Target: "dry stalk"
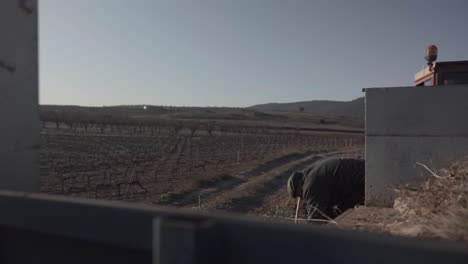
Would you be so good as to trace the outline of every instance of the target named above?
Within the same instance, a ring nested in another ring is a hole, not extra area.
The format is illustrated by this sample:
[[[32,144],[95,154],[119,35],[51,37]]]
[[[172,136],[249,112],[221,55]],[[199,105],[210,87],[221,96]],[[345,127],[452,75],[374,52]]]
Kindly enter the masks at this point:
[[[280,219],[292,220],[296,221],[313,222],[328,223],[337,224],[337,222],[333,220],[321,219],[310,219],[296,218],[284,217],[280,217]]]
[[[299,197],[298,196],[297,203],[295,214],[295,224],[297,224],[298,214],[299,209],[300,205],[301,198]]]
[[[198,197],[198,207],[200,211],[202,209],[201,202],[201,194],[199,194]]]
[[[328,221],[333,222],[336,224],[336,221],[335,221],[331,218],[316,207],[315,206],[311,206],[314,208],[314,212],[316,211],[320,213],[323,217],[327,219]]]
[[[132,182],[135,172],[136,168],[136,166],[134,166],[131,172],[131,175],[130,175],[128,183],[125,194],[125,200],[128,199],[129,191],[131,182]]]
[[[431,173],[434,177],[441,179],[445,177],[443,177],[438,175],[427,167],[427,166],[419,162],[416,162],[416,164],[421,166]]]

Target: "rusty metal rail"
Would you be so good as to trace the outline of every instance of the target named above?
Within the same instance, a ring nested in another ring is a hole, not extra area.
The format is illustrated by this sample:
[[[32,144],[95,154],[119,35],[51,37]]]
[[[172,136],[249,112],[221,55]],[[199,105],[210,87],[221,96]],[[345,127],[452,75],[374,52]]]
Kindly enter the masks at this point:
[[[468,259],[468,249],[459,244],[446,242],[425,241],[326,228],[310,225],[301,225],[266,223],[258,220],[222,215],[204,215],[191,212],[171,209],[160,209],[141,205],[89,200],[83,200],[39,194],[29,194],[0,191],[0,263],[9,263],[179,263],[305,263],[400,263],[465,263]]]

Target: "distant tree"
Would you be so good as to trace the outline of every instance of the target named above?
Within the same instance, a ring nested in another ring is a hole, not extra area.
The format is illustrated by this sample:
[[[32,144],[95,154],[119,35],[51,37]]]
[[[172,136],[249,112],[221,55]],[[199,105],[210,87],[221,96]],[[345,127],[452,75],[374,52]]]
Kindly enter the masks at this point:
[[[216,123],[217,122],[213,121],[206,124],[206,130],[211,137],[213,134],[213,130],[215,129]]]
[[[195,122],[191,124],[189,124],[190,136],[193,137],[198,128],[199,128],[200,124],[199,122]]]
[[[64,112],[61,114],[61,118],[62,118],[64,124],[72,131],[75,126],[75,125],[78,120],[78,114],[75,112],[72,111],[68,112]]]
[[[55,111],[48,111],[47,115],[47,119],[50,121],[55,123],[56,127],[56,129],[59,129],[60,127],[60,123],[61,123],[63,119],[62,115],[59,112]]]
[[[299,106],[299,110],[301,113],[304,112],[305,108],[301,106],[300,108]]]
[[[183,129],[183,123],[181,122],[175,122],[177,123],[173,124],[173,128],[174,132],[176,135],[180,133],[179,132]]]
[[[40,119],[42,123],[42,128],[46,128],[46,123],[52,121],[52,113],[51,111],[47,111],[41,110],[40,113]]]

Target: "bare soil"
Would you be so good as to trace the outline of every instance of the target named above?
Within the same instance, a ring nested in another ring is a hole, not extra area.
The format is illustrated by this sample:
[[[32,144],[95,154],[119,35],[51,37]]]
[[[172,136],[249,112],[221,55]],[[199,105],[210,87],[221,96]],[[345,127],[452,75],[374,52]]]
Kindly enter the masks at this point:
[[[198,199],[202,197],[204,198],[211,197],[221,192],[236,188],[240,185],[249,181],[263,174],[264,172],[274,170],[281,166],[310,155],[314,152],[309,151],[304,153],[292,153],[266,162],[245,172],[235,175],[223,175],[222,177],[204,181],[200,183],[200,188],[182,193],[172,195],[170,199],[169,198],[159,204],[167,204],[175,206],[186,206],[198,203]]]
[[[399,195],[395,202],[393,208],[384,208],[362,207],[356,209],[337,220],[339,226],[345,228],[358,229],[376,232],[382,232],[391,234],[422,238],[443,239],[462,241],[468,244],[468,157],[454,163],[448,168],[440,171],[426,182],[416,188],[400,187]]]

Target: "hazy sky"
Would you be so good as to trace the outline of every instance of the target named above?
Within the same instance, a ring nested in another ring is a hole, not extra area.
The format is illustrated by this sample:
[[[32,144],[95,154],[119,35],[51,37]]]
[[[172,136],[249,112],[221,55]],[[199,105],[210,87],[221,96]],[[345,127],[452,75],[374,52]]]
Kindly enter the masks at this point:
[[[427,45],[433,43],[439,46],[439,60],[468,60],[468,1],[464,0],[301,0],[165,0],[40,0],[40,104],[109,105],[132,104],[216,106],[247,106],[259,103],[324,99],[337,100],[349,100],[362,96],[361,87],[371,87],[412,85],[414,74],[424,66],[424,52]]]

